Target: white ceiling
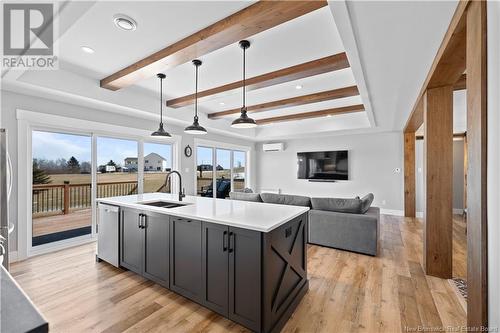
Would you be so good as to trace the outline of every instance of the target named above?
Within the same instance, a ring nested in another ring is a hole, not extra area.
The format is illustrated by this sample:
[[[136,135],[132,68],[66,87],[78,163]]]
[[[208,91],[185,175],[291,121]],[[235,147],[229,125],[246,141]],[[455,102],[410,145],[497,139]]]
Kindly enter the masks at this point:
[[[251,37],[252,46],[247,50],[247,75],[250,77],[345,51],[353,68],[325,74],[248,92],[247,105],[255,104],[358,84],[367,88],[360,96],[252,114],[257,119],[362,103],[373,113],[372,121],[366,112],[324,118],[278,123],[261,127],[254,131],[238,132],[228,127],[233,116],[214,121],[201,116],[202,124],[207,128],[256,140],[266,140],[311,135],[315,133],[330,134],[363,131],[401,130],[410,112],[456,6],[456,1],[432,2],[331,1],[328,6]],[[61,37],[58,41],[60,61],[60,71],[29,72],[15,76],[16,84],[26,84],[75,96],[77,100],[103,104],[104,109],[115,105],[122,112],[134,112],[148,117],[158,114],[158,80],[153,77],[130,87],[114,92],[99,87],[99,80],[130,64],[211,24],[251,4],[252,2],[222,1],[218,2],[192,1],[165,2],[127,1],[71,2],[63,8],[60,20]],[[238,45],[231,45],[201,57],[203,64],[200,68],[200,90],[210,88],[241,79],[242,54]],[[164,91],[167,99],[194,93],[194,67],[188,63],[166,71]],[[209,98],[200,103],[200,110],[206,114],[241,107],[241,90],[223,98]],[[113,14],[122,13],[135,19],[138,24],[137,30],[132,32],[121,31],[113,25]],[[192,106],[176,109],[168,109],[166,113],[171,121],[186,125],[192,118]],[[89,46],[96,50],[95,54],[87,54],[81,51],[80,46]],[[351,39],[346,44],[348,30],[352,31]],[[301,90],[294,89],[297,84],[304,86]],[[336,10],[342,4],[347,10]]]
[[[387,129],[400,130],[404,127],[446,31],[448,27],[458,2],[454,0],[448,1],[351,1],[347,2],[353,28],[356,35],[366,82],[371,98],[372,107],[374,108],[378,125]]]

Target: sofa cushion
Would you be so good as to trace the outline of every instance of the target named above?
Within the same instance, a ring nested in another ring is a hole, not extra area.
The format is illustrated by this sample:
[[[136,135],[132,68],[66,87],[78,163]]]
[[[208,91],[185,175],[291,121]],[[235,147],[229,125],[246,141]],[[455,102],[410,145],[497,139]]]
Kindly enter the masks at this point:
[[[379,232],[380,209],[376,207],[370,207],[366,214],[357,214],[334,212],[322,210],[311,210],[309,213],[309,243],[372,255],[377,255]]]
[[[244,188],[242,189],[234,189],[233,192],[249,193],[253,193],[253,190],[249,188]]]
[[[234,200],[247,201],[258,202],[262,202],[262,200],[260,194],[256,193],[233,192],[232,192],[230,192],[229,195],[230,199]]]
[[[361,199],[357,198],[350,199],[342,198],[312,198],[311,200],[313,209],[318,210],[330,211],[337,212],[347,213],[360,214],[362,210],[362,203]]]
[[[373,193],[370,193],[368,194],[362,198],[361,199],[362,204],[361,205],[361,213],[364,214],[368,211],[374,199],[374,197]]]
[[[309,197],[302,196],[296,195],[278,194],[272,193],[262,193],[261,196],[263,202],[268,203],[288,205],[311,207],[311,201]]]

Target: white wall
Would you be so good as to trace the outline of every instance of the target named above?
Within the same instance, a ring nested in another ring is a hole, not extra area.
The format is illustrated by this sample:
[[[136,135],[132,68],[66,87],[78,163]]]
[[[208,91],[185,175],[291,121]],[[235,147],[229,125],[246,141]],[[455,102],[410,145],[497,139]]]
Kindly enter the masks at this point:
[[[25,110],[98,122],[133,128],[154,130],[159,125],[153,121],[124,115],[120,116],[100,110],[59,102],[52,100],[20,94],[3,90],[1,92],[1,113],[2,127],[7,129],[8,133],[9,146],[8,148],[12,158],[14,173],[14,180],[18,179],[17,132],[17,128],[16,109],[20,108]],[[182,142],[179,148],[180,162],[180,171],[183,177],[183,186],[188,194],[194,194],[194,178],[193,174],[194,166],[194,156],[186,157],[183,152],[187,144],[194,148],[194,140],[195,136],[183,134],[183,128],[165,123],[166,129],[173,134],[182,136]],[[10,218],[16,226],[16,228],[11,238],[11,251],[17,250],[17,199],[18,194],[17,187],[17,183],[15,180],[9,207]],[[254,143],[246,140],[219,135],[209,133],[202,137],[205,139],[238,145],[254,147]],[[250,178],[255,180],[255,176],[251,173]],[[250,170],[256,170],[252,166]]]
[[[464,140],[454,140],[453,143],[453,206],[455,213],[459,213],[463,210],[464,190]],[[416,163],[416,210],[419,217],[423,214],[423,202],[424,198],[423,185],[423,140],[417,140],[415,149],[416,157],[415,159]]]
[[[500,174],[499,176],[500,165],[500,92],[500,2],[496,1],[489,1],[487,5],[488,39],[488,129],[488,169],[487,173],[488,181],[488,200],[487,204],[488,208],[488,296],[489,324],[491,328],[500,329],[500,323],[500,225],[499,221],[500,217]]]
[[[312,196],[351,197],[362,196],[370,192],[375,193],[374,205],[387,210],[395,210],[400,214],[403,209],[403,174],[394,172],[397,167],[402,171],[403,154],[402,132],[384,132],[386,133],[350,135],[290,140],[285,141],[285,152],[262,152],[262,143],[256,145],[257,164],[257,190],[264,189],[280,189],[284,193]],[[328,182],[320,183],[297,179],[297,152],[312,151],[327,151],[330,150],[349,150],[349,181]]]
[[[464,206],[464,140],[454,140],[453,143],[453,202],[453,209],[458,211],[463,210]]]

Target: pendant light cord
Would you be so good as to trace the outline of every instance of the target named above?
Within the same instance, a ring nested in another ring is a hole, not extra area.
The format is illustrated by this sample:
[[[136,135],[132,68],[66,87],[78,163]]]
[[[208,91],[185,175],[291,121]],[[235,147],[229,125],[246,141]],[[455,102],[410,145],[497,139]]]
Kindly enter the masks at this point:
[[[162,95],[163,97],[162,90],[162,84],[163,80],[164,79],[160,78],[160,124],[163,124],[162,119],[162,112],[163,104]]]
[[[197,107],[198,89],[198,69],[199,65],[196,65],[195,83],[195,117],[197,120],[198,116],[197,111]]]
[[[243,48],[243,104],[242,111],[244,111],[246,112],[245,98],[246,92],[246,80],[245,82],[246,74],[246,70],[245,72],[246,66],[246,60],[245,56],[246,52],[246,48]]]

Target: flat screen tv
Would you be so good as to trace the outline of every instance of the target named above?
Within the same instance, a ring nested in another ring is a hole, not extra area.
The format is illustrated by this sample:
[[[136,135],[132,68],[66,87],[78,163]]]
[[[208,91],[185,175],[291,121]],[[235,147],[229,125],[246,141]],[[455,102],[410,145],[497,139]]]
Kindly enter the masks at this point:
[[[343,150],[341,151],[304,152],[297,153],[298,161],[298,179],[321,180],[348,180],[348,150]]]

